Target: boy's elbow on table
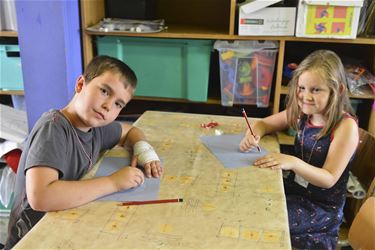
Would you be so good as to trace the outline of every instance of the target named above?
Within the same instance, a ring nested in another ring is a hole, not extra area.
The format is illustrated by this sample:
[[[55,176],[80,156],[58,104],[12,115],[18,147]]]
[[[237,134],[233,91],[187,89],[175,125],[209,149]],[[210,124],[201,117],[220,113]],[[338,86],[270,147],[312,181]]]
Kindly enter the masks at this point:
[[[26,189],[28,203],[32,209],[37,211],[44,212],[56,211],[56,209],[52,209],[52,205],[54,202],[52,197],[47,195],[48,192],[43,192],[42,190],[38,189],[34,189],[34,191],[31,187],[30,189]],[[58,198],[60,197],[55,197]]]
[[[33,210],[38,211],[44,212],[48,212],[49,210],[47,206],[48,205],[46,199],[42,199],[44,198],[40,196],[42,195],[28,195],[28,200],[29,204]]]

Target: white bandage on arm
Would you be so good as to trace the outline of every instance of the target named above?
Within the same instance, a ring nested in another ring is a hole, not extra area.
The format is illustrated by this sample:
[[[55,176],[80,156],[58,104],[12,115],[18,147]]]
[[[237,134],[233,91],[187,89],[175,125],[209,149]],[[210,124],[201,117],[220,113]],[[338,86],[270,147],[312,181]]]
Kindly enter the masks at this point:
[[[151,145],[148,142],[144,141],[139,141],[135,143],[133,147],[135,157],[136,155],[137,157],[138,163],[142,166],[143,166],[147,163],[153,161],[160,161],[159,157],[158,156]]]

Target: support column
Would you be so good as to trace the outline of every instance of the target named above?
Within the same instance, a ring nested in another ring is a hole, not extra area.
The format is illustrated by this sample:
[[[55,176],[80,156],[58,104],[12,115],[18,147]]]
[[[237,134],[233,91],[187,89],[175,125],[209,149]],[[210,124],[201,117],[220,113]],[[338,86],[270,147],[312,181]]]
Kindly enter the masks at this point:
[[[75,80],[82,72],[82,62],[80,32],[79,17],[79,0],[62,0],[57,1],[41,0],[27,1],[21,0],[16,2],[18,33],[23,75],[25,98],[29,129],[30,131],[43,112],[53,109],[59,109],[65,106],[73,95]]]

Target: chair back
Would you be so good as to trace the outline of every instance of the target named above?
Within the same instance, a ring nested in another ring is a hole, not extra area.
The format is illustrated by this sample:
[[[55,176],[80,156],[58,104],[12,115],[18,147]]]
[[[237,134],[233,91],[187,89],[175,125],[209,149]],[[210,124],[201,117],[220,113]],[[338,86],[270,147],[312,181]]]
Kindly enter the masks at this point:
[[[375,249],[375,197],[371,196],[372,197],[367,198],[361,207],[359,211],[355,217],[349,230],[348,239],[351,247],[356,250],[356,249],[367,250],[371,250]]]
[[[358,180],[367,192],[367,197],[370,196],[373,191],[370,189],[374,189],[375,181],[375,137],[365,130],[359,128],[359,144],[357,149],[356,154],[353,160],[351,168],[351,172],[358,178]],[[354,218],[365,199],[360,200],[352,198],[348,198],[344,210],[346,219],[350,225]]]
[[[357,176],[363,186],[368,189],[372,181],[375,176],[375,137],[365,130],[359,128],[359,136],[360,140],[355,157],[352,164],[352,173]]]

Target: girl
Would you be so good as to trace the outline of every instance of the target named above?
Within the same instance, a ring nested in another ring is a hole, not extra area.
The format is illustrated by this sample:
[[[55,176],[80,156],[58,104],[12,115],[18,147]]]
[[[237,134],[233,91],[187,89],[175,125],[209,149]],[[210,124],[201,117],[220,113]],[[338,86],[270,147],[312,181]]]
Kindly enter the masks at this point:
[[[339,227],[342,222],[349,168],[347,167],[355,152],[359,139],[357,123],[347,95],[345,71],[340,59],[334,52],[326,50],[317,50],[304,59],[295,71],[289,86],[289,91],[286,110],[258,121],[254,125],[254,137],[248,130],[240,145],[240,151],[247,151],[256,146],[263,135],[293,127],[298,132],[295,141],[295,156],[278,153],[271,153],[255,161],[254,165],[263,168],[290,170],[284,181],[292,246],[296,248],[307,249],[335,249],[338,238]]]

